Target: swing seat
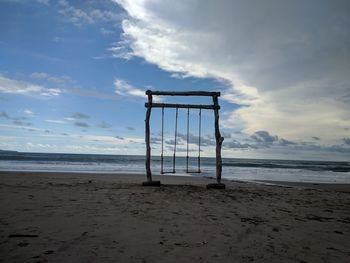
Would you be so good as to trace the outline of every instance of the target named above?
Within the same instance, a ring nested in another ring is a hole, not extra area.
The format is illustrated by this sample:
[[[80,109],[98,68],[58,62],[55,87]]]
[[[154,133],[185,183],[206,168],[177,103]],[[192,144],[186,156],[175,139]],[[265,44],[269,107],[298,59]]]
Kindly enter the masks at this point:
[[[201,170],[189,170],[187,171],[185,172],[187,173],[201,173]]]
[[[176,172],[172,171],[162,171],[164,172],[160,172],[160,174],[174,174],[177,172],[175,171]]]

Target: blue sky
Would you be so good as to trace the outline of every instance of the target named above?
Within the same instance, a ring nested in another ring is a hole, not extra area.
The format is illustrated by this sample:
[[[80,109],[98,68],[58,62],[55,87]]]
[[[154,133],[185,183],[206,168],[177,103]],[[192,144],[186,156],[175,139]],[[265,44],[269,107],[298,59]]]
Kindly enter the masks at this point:
[[[262,7],[258,1],[247,4],[243,1],[224,1],[217,3],[190,1],[132,1],[116,0],[91,1],[41,0],[36,1],[16,0],[0,0],[0,149],[39,152],[101,153],[112,154],[144,154],[145,90],[214,90],[222,92],[221,126],[225,139],[223,153],[224,157],[348,160],[350,156],[349,84],[349,5],[345,2],[318,1],[308,4],[299,3],[280,5],[268,0]],[[203,155],[214,156],[213,123],[212,112],[203,112]],[[175,111],[166,109],[166,151],[171,154]],[[160,110],[152,112],[152,133],[154,154],[159,154]],[[198,110],[191,112],[191,148],[196,155]],[[186,111],[182,110],[179,117],[180,155],[185,139]],[[189,102],[189,99],[160,98],[168,102]],[[191,103],[211,103],[205,98],[192,98]]]

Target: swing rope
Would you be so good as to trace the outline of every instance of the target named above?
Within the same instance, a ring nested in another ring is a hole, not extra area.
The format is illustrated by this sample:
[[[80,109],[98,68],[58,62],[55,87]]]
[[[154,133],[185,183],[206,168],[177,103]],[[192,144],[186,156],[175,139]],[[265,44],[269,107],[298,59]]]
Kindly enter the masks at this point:
[[[176,108],[176,112],[175,125],[175,133],[174,146],[173,161],[173,173],[175,173],[175,168],[176,154],[177,138],[177,131],[178,115],[178,108]]]
[[[189,118],[189,107],[187,110],[187,148],[186,152],[187,150],[186,163],[186,173],[190,172],[188,171],[189,161],[189,121],[190,123]]]
[[[162,107],[161,128],[161,174],[164,174],[164,120],[164,107]],[[201,109],[199,109],[198,136],[198,168],[197,172],[200,173],[201,171],[200,166],[201,168],[201,161],[200,163],[201,153],[201,118],[202,114],[201,113]],[[175,166],[176,168],[176,156],[177,138],[178,116],[178,108],[176,108],[175,125],[174,143],[173,160],[173,168],[172,173],[176,173]],[[190,119],[189,108],[187,108],[187,146],[186,153],[187,151],[186,160],[186,173],[189,173],[189,148],[190,126]]]
[[[164,174],[163,163],[163,158],[164,146],[163,148],[164,142],[164,107],[162,107],[162,111],[161,128],[161,174]]]
[[[198,131],[199,129],[198,144],[198,173],[200,173],[201,172],[200,167],[200,161],[201,145],[201,109],[199,109],[199,124]]]

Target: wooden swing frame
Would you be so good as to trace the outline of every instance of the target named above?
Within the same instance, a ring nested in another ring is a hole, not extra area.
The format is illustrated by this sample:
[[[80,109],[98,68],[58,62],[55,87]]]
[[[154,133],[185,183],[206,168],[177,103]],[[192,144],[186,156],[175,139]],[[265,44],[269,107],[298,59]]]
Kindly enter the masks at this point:
[[[151,112],[152,108],[173,108],[177,109],[181,108],[190,109],[206,109],[214,111],[214,122],[216,145],[216,184],[211,184],[207,185],[207,188],[218,188],[222,189],[225,188],[225,185],[221,183],[222,165],[221,150],[224,139],[220,134],[219,125],[219,113],[220,107],[218,101],[218,97],[220,97],[220,92],[196,91],[155,91],[147,90],[146,94],[148,97],[148,102],[145,103],[146,110],[145,129],[146,156],[145,163],[147,181],[142,184],[145,186],[160,186],[160,181],[152,181],[151,162],[150,130],[150,122]],[[207,96],[212,97],[213,103],[209,105],[197,104],[182,104],[160,103],[153,103],[153,96]]]

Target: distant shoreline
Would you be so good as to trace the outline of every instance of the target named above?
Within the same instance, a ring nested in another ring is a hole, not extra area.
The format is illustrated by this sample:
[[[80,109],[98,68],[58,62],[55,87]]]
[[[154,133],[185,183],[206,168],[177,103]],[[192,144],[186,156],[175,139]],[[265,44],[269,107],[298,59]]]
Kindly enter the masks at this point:
[[[86,179],[90,177],[107,178],[110,180],[125,180],[133,182],[142,182],[146,180],[146,176],[144,172],[126,172],[128,171],[106,172],[97,173],[95,172],[84,172],[56,171],[58,172],[50,171],[0,171],[0,176],[13,174],[14,175],[20,175],[24,176],[28,175],[33,176],[37,175],[54,176],[58,176],[77,177]],[[266,180],[236,180],[222,179],[223,183],[230,184],[238,182],[240,183],[259,184],[280,187],[290,187],[308,189],[316,189],[341,192],[350,193],[350,184],[334,183],[319,183],[297,182]],[[206,176],[176,175],[161,175],[157,172],[152,175],[155,180],[159,180],[163,183],[167,184],[168,183],[172,184],[175,182],[181,184],[195,183],[202,182],[215,182],[215,177],[211,176],[210,177]]]

